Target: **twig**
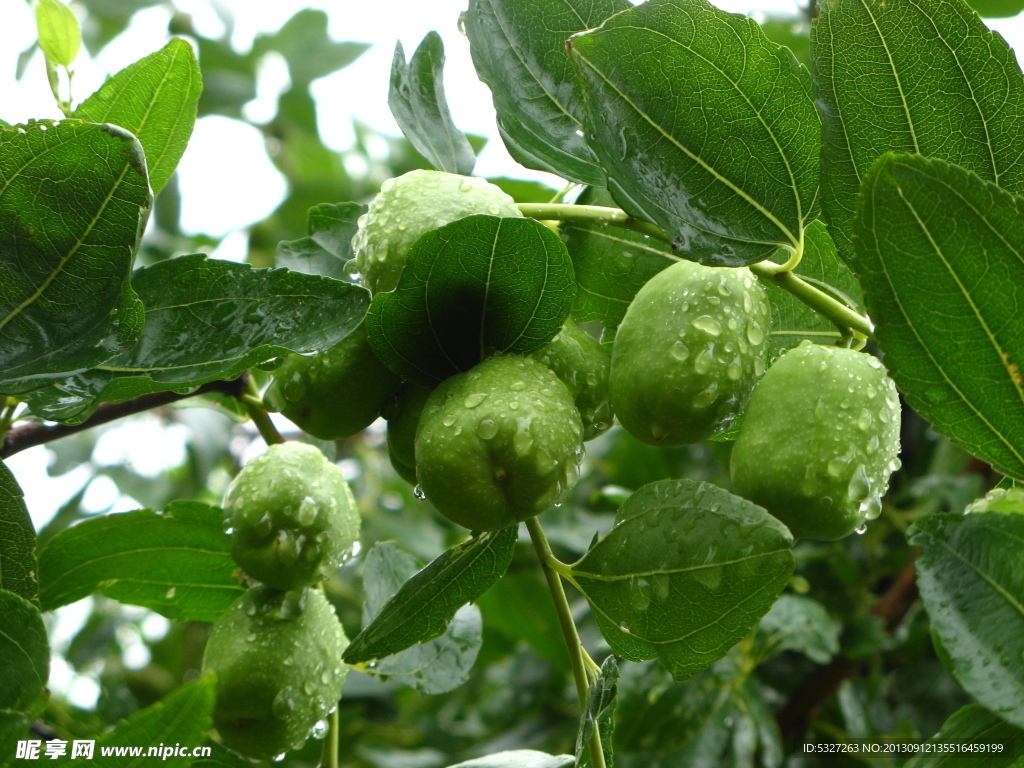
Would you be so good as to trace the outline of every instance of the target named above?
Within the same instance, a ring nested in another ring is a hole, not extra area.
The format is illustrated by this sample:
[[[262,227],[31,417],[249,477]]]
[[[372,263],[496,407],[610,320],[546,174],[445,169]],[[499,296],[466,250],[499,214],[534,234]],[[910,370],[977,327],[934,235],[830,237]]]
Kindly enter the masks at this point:
[[[776,717],[783,740],[788,741],[801,735],[827,702],[835,695],[843,681],[858,673],[865,663],[863,659],[853,660],[843,656],[836,656],[830,663],[815,670],[792,695]],[[883,619],[887,633],[892,633],[899,625],[918,596],[915,565],[912,559],[897,579],[889,587],[872,608],[871,613]]]
[[[187,394],[164,392],[149,394],[118,404],[107,403],[101,404],[90,418],[77,425],[29,423],[11,428],[7,433],[0,448],[0,459],[5,459],[21,451],[65,437],[132,415],[163,406],[202,394],[215,392],[238,398],[245,392],[248,377],[247,373],[235,380],[210,382],[201,386],[194,392]]]

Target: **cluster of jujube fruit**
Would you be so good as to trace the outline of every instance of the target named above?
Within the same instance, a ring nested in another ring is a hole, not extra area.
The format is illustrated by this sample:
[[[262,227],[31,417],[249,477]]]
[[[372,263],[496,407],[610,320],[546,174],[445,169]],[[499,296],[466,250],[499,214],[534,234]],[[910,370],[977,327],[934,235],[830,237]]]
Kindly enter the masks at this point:
[[[402,380],[376,356],[363,326],[332,349],[313,357],[291,356],[276,371],[264,401],[316,437],[336,440],[356,433],[382,414],[388,421],[388,452],[395,470],[423,493],[446,518],[473,530],[489,530],[525,520],[555,504],[577,481],[584,442],[609,429],[614,416],[631,435],[651,445],[676,446],[700,442],[724,432],[743,414],[730,464],[735,490],[785,522],[797,537],[835,539],[847,535],[878,514],[889,476],[897,465],[899,406],[894,386],[876,358],[854,350],[805,343],[784,353],[769,368],[771,309],[765,290],[748,268],[714,268],[680,259],[650,279],[636,294],[610,343],[601,343],[569,318],[554,339],[528,354],[496,354],[432,387]],[[485,180],[432,171],[415,171],[387,182],[361,218],[353,240],[354,264],[372,294],[395,290],[415,242],[427,232],[473,214],[521,217],[514,200]]]
[[[215,624],[205,652],[203,666],[218,677],[214,721],[223,742],[245,756],[267,760],[301,745],[339,700],[348,669],[340,660],[348,642],[341,625],[322,591],[312,585],[332,575],[348,556],[359,535],[360,521],[353,495],[339,468],[313,446],[292,442],[273,446],[245,465],[229,486],[224,502],[234,559],[250,579],[259,582],[241,595]]]

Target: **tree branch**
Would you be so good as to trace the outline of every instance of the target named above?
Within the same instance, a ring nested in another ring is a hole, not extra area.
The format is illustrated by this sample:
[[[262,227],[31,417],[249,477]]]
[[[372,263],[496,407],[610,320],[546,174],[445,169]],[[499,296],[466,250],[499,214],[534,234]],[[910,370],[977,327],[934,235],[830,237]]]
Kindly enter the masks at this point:
[[[194,392],[187,394],[168,392],[153,393],[121,403],[105,403],[100,405],[89,419],[77,425],[29,423],[14,427],[8,431],[0,448],[0,459],[5,459],[21,451],[59,439],[125,417],[163,406],[205,393],[216,392],[240,399],[245,392],[249,376],[247,372],[238,378],[230,381],[216,381],[202,385]]]
[[[843,681],[859,672],[865,663],[864,659],[853,660],[843,656],[836,656],[830,663],[815,670],[792,695],[776,717],[783,740],[788,742],[804,733],[808,724],[837,692]],[[883,619],[887,633],[891,634],[899,625],[918,596],[915,565],[912,559],[900,575],[889,587],[872,608],[871,613]]]

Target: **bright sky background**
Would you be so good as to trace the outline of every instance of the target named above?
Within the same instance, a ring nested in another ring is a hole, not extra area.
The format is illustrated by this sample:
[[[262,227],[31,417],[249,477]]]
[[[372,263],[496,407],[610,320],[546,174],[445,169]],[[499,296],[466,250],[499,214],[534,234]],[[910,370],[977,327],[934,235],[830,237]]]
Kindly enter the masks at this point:
[[[443,38],[446,52],[445,85],[451,111],[459,128],[491,138],[475,169],[478,175],[541,179],[560,189],[561,179],[522,168],[507,154],[497,134],[489,89],[476,79],[466,39],[457,31],[457,19],[469,0],[347,0],[309,3],[220,0],[237,17],[232,42],[238,52],[248,50],[256,33],[274,31],[303,7],[323,8],[331,17],[329,32],[335,40],[370,42],[373,47],[350,67],[313,83],[325,143],[340,150],[351,146],[353,117],[385,133],[400,134],[385,102],[395,41],[400,39],[409,57],[427,32],[437,30]],[[214,256],[242,260],[247,246],[245,228],[270,214],[286,194],[285,182],[265,154],[261,133],[244,122],[209,116],[198,121],[188,149],[179,166],[183,198],[182,225],[188,233],[227,236]],[[36,40],[32,8],[23,0],[0,0],[0,117],[11,123],[61,116],[50,95],[41,54],[35,54],[22,81],[13,80],[18,55]],[[92,458],[99,463],[132,462],[139,473],[155,477],[165,468],[182,462],[190,425],[187,410],[184,422],[169,429],[152,414],[105,433]],[[131,26],[93,60],[83,51],[75,65],[74,97],[79,102],[100,86],[105,77],[166,44],[169,12],[159,7],[137,13]],[[60,478],[47,477],[48,448],[38,446],[7,461],[25,492],[27,505],[37,526],[43,526],[90,475],[85,466]],[[52,633],[55,655],[50,687],[80,706],[92,707],[100,690],[91,676],[74,674],[60,654],[90,611],[91,599],[61,609]],[[267,60],[261,72],[257,99],[247,107],[246,116],[258,123],[272,118],[277,96],[286,85],[287,69],[282,60]],[[112,480],[101,478],[91,486],[82,507],[92,511],[134,509],[140,505],[119,494]],[[174,0],[178,8],[192,15],[198,31],[216,38],[225,31],[210,1]],[[717,0],[717,6],[732,12],[797,12],[796,0]],[[1017,51],[1024,51],[1024,17],[988,21]],[[148,651],[139,637],[122,638],[126,665],[138,669],[149,662]],[[138,608],[142,635],[153,641],[166,632],[167,620]],[[142,444],[160,450],[133,451]]]

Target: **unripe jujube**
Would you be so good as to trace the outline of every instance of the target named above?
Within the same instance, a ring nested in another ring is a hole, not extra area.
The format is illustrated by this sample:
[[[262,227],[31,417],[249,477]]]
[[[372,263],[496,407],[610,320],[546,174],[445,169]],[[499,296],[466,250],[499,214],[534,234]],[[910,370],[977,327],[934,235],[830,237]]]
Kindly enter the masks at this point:
[[[752,394],[732,452],[731,471],[735,492],[766,509],[789,527],[795,537],[831,540],[842,538],[878,515],[891,472],[898,467],[900,408],[895,386],[876,357],[848,349],[822,346],[806,342],[780,356],[760,381]]]
[[[314,727],[338,703],[348,670],[340,657],[349,643],[333,609],[319,589],[283,592],[257,585],[240,596],[215,623],[203,657],[203,670],[216,673],[216,698],[213,721],[224,743],[241,754],[254,759],[270,759],[302,745]]]
[[[296,589],[332,575],[348,555],[359,534],[360,520],[354,498],[341,470],[313,446],[294,442],[269,446],[267,451],[246,464],[229,486],[223,502],[232,532],[232,556],[249,576],[273,588],[283,590]]]
[[[582,424],[568,388],[544,365],[528,357],[506,355],[487,359],[469,371],[445,379],[429,397],[418,423],[415,446],[417,477],[424,493],[443,516],[472,530],[492,530],[531,518],[549,507],[577,482],[582,451]]]
[[[273,373],[273,381],[262,398],[270,411],[280,412],[309,434],[323,440],[336,440],[349,437],[363,430],[377,418],[383,404],[399,387],[400,379],[378,359],[369,345],[365,325],[361,325],[333,347],[315,356],[290,355]]]
[[[700,442],[726,429],[738,414],[759,376],[763,373],[770,312],[770,306],[762,288],[747,268],[713,268],[681,260],[651,278],[637,293],[618,328],[613,345],[610,379],[612,409],[625,429],[641,441],[654,445],[671,446]]]
[[[531,357],[543,363],[555,373],[566,385],[573,397],[584,427],[584,440],[592,439],[610,428],[613,416],[608,398],[608,377],[610,365],[610,351],[571,319],[567,319],[559,333],[548,343],[531,353]]]
[[[417,484],[415,464],[415,438],[418,421],[431,389],[407,381],[402,390],[385,405],[381,414],[388,422],[387,439],[389,458],[393,467],[403,479],[413,485]]]
[[[396,287],[410,248],[424,234],[459,219],[475,214],[487,214],[505,217],[522,217],[514,201],[498,187],[480,178],[429,170],[415,170],[385,182],[365,213],[358,220],[359,227],[352,241],[356,265],[365,284],[372,293],[391,291]]]

